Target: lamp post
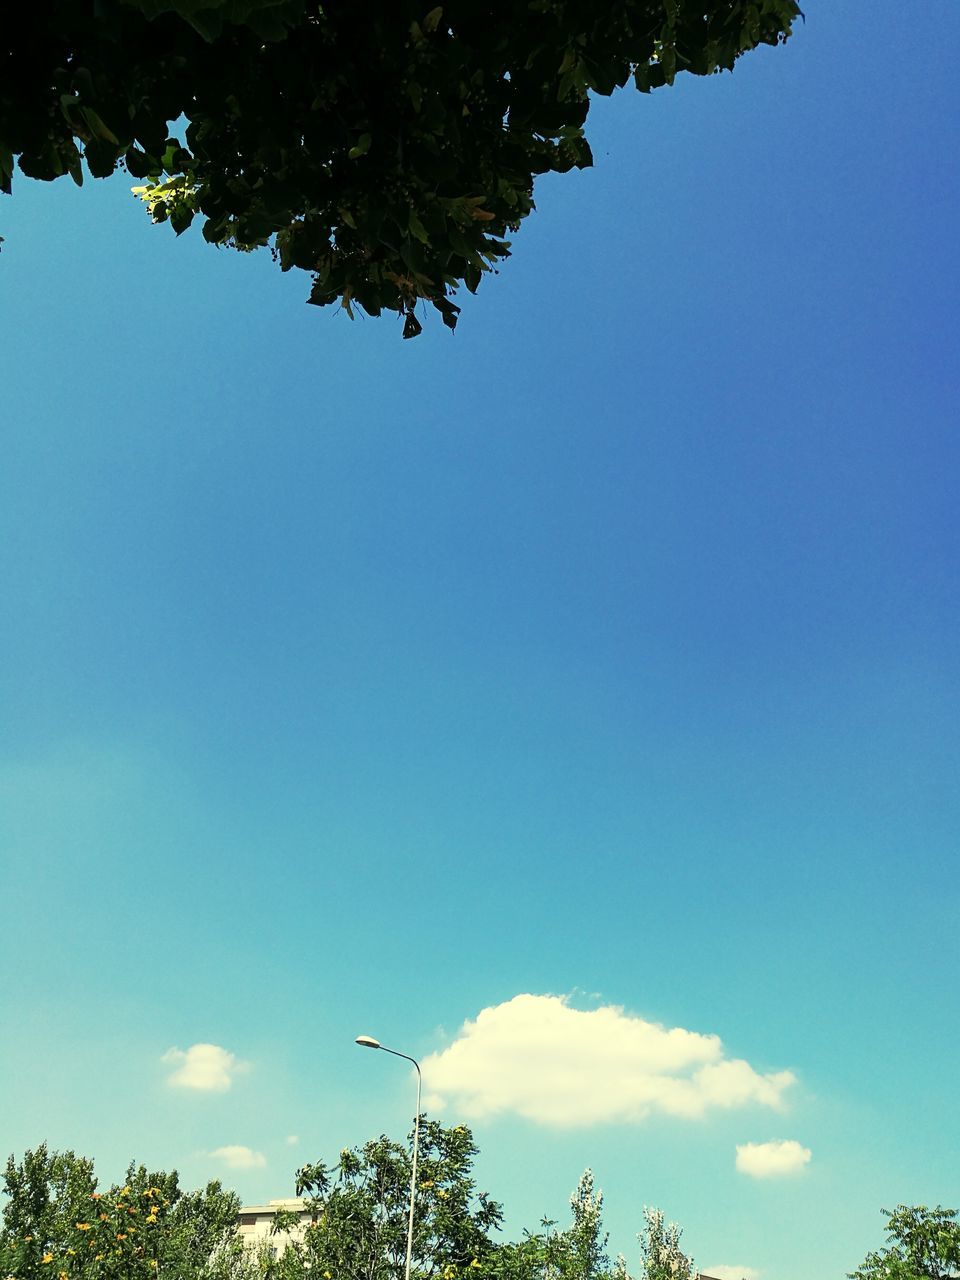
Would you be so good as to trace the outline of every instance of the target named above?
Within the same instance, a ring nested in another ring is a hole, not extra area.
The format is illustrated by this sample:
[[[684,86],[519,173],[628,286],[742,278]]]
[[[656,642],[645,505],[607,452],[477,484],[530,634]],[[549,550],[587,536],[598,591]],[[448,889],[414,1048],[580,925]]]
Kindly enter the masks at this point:
[[[414,1131],[407,1240],[405,1267],[405,1280],[410,1280],[417,1164],[422,1077],[419,1064],[416,1059],[393,1049],[388,1048],[372,1037],[363,1035],[356,1037],[355,1043],[363,1047],[380,1050],[404,1059],[412,1063],[417,1073],[417,1096]]]

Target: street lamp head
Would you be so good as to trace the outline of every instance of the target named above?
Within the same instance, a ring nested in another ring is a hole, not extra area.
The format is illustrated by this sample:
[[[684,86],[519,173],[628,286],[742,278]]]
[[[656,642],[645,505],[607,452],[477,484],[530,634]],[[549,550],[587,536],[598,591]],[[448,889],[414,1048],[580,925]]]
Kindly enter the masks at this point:
[[[414,1123],[410,1188],[410,1202],[408,1220],[404,1280],[411,1280],[411,1266],[416,1189],[418,1144],[420,1124],[420,1108],[422,1079],[420,1065],[415,1059],[394,1049],[390,1049],[371,1036],[362,1035],[355,1038],[355,1043],[360,1046],[384,1051],[394,1056],[400,1057],[413,1064],[417,1073],[417,1109]]]

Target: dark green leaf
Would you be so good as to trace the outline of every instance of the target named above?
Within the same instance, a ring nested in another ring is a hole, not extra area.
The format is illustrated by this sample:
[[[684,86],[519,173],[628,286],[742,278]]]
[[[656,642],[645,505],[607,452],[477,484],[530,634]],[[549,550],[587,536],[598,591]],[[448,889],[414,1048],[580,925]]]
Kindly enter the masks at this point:
[[[348,155],[349,159],[357,159],[367,154],[372,144],[372,136],[368,133],[363,133],[359,138],[356,144],[349,150]]]

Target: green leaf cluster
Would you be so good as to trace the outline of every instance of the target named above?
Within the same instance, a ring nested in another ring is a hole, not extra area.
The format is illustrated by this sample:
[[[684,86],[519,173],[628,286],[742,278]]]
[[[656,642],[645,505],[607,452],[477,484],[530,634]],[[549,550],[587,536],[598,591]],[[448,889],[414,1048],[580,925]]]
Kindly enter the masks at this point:
[[[503,1216],[501,1205],[477,1189],[471,1169],[477,1149],[466,1126],[447,1128],[435,1122],[422,1123],[421,1142],[415,1193],[411,1274],[418,1280],[629,1280],[623,1260],[610,1261],[602,1221],[602,1194],[595,1190],[592,1171],[586,1170],[571,1198],[571,1223],[565,1229],[545,1220],[537,1233],[527,1232],[519,1242],[497,1240]],[[297,1194],[306,1194],[312,1221],[300,1242],[293,1243],[276,1265],[276,1280],[399,1280],[404,1274],[411,1172],[410,1148],[383,1137],[360,1148],[342,1152],[337,1166],[308,1165],[298,1173]]]
[[[214,1181],[201,1191],[186,1193],[179,1187],[176,1173],[150,1172],[142,1165],[130,1164],[123,1184],[99,1189],[92,1162],[69,1152],[50,1152],[44,1144],[17,1161],[11,1156],[2,1175],[6,1200],[0,1232],[0,1275],[15,1280],[156,1280],[159,1275],[165,1280],[235,1280],[246,1259],[236,1232],[239,1199]]]
[[[394,1280],[404,1272],[412,1161],[407,1147],[384,1136],[357,1149],[342,1151],[337,1165],[314,1164],[298,1171],[296,1194],[306,1196],[312,1219],[302,1243],[291,1246],[303,1271],[314,1277],[332,1276],[340,1280]],[[471,1172],[476,1149],[469,1129],[463,1126],[447,1128],[432,1120],[421,1123],[415,1204],[412,1267],[419,1280],[467,1280],[490,1271],[498,1246],[490,1234],[500,1226],[503,1210],[485,1192],[478,1192]]]
[[[282,269],[300,268],[312,276],[310,303],[404,316],[404,337],[419,333],[418,303],[431,304],[454,329],[460,309],[452,299],[461,284],[473,292],[510,252],[510,239],[532,208],[535,176],[589,166],[593,160],[584,131],[591,93],[607,94],[631,81],[643,92],[671,83],[680,70],[704,76],[728,68],[747,50],[786,39],[799,12],[796,0],[511,0],[493,7],[483,0],[454,0],[429,8],[419,0],[370,0],[349,4],[321,4],[314,0],[108,0],[92,5],[52,0],[21,9],[0,27],[0,190],[10,193],[15,166],[34,179],[105,177],[121,166],[145,185],[136,189],[156,222],[168,221],[178,235],[199,215],[206,241],[243,250],[269,246]],[[170,125],[185,122],[183,137],[171,137]]]
[[[622,1256],[611,1262],[607,1252],[607,1236],[602,1223],[602,1193],[594,1189],[593,1171],[586,1169],[570,1199],[572,1221],[567,1228],[559,1229],[554,1221],[543,1220],[539,1234],[527,1233],[521,1242],[502,1245],[497,1261],[496,1274],[499,1280],[630,1280]]]
[[[460,309],[452,299],[462,284],[472,293],[510,252],[510,238],[532,210],[535,176],[592,164],[584,129],[591,93],[607,94],[631,81],[643,92],[670,83],[682,69],[700,76],[730,68],[745,51],[786,39],[800,10],[795,0],[512,0],[493,6],[482,0],[450,0],[432,7],[420,0],[383,0],[330,4],[309,0],[104,0],[92,5],[50,0],[20,9],[0,27],[0,190],[10,192],[15,168],[36,179],[105,177],[121,166],[146,185],[137,189],[155,221],[168,221],[178,235],[199,216],[206,241],[243,250],[269,246],[283,271],[298,268],[311,274],[310,303],[404,316],[404,337],[419,333],[418,303],[430,304],[452,330]],[[186,120],[182,138],[169,133]]]
[[[682,1230],[676,1223],[667,1222],[661,1210],[653,1207],[644,1207],[645,1226],[639,1235],[643,1280],[696,1280],[697,1274],[692,1260],[681,1247]]]
[[[887,1248],[871,1252],[857,1270],[849,1274],[851,1280],[953,1280],[960,1275],[960,1225],[957,1221],[957,1211],[941,1207],[929,1208],[925,1205],[909,1206],[900,1204],[894,1211],[884,1210],[888,1220]]]
[[[3,1179],[6,1198],[0,1230],[0,1275],[8,1280],[402,1280],[405,1269],[412,1160],[412,1139],[400,1144],[384,1136],[342,1153],[334,1164],[310,1163],[297,1172],[296,1191],[305,1212],[278,1211],[272,1230],[286,1245],[245,1247],[237,1233],[240,1201],[216,1182],[192,1194],[180,1189],[176,1173],[152,1172],[132,1162],[123,1184],[99,1190],[92,1162],[69,1152],[50,1152],[44,1144],[18,1161],[9,1157]],[[503,1207],[477,1188],[472,1169],[477,1151],[470,1129],[421,1119],[410,1271],[415,1280],[631,1280],[622,1257],[610,1262],[602,1219],[603,1199],[588,1168],[570,1199],[571,1221],[565,1228],[547,1220],[516,1242],[499,1240]],[[679,1230],[656,1210],[645,1210],[646,1226],[641,1238],[644,1280],[692,1280],[692,1265],[679,1249]]]

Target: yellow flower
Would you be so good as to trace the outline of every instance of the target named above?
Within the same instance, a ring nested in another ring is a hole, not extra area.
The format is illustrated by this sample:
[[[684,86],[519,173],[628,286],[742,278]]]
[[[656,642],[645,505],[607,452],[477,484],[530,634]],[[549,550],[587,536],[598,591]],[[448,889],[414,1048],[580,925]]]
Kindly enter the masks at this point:
[[[48,1252],[43,1255],[42,1260],[41,1260],[43,1264],[47,1264],[53,1262],[53,1253]]]
[[[478,1260],[474,1258],[469,1265],[474,1269],[480,1269],[480,1264]]]
[[[421,1188],[424,1189],[431,1188],[434,1186],[434,1182],[432,1180],[428,1181],[421,1182]]]
[[[75,1225],[77,1229],[82,1231],[86,1231],[90,1230],[90,1224],[85,1222],[77,1222]]]
[[[323,1276],[324,1274],[325,1280],[332,1280],[332,1277],[330,1272],[328,1271],[324,1271]]]
[[[150,1262],[151,1268],[156,1269],[158,1265],[156,1260],[152,1259]]]
[[[100,1253],[101,1254],[97,1254],[95,1260],[99,1262],[104,1260],[104,1254]]]
[[[76,1254],[76,1250],[71,1247],[66,1250],[67,1256],[73,1256]]]
[[[123,1240],[127,1238],[126,1233],[117,1233],[116,1238],[118,1240]]]
[[[437,1192],[437,1196],[441,1198],[447,1198],[449,1194],[447,1190],[439,1189]]]
[[[108,1221],[108,1213],[102,1213],[98,1216],[100,1221]]]
[[[61,1270],[58,1274],[58,1280],[68,1280],[68,1276],[66,1271]]]

